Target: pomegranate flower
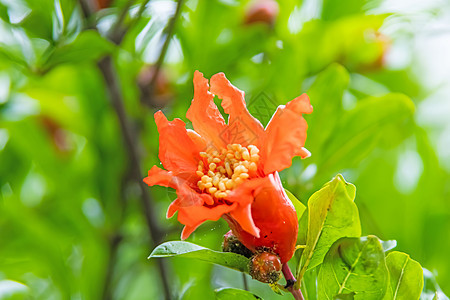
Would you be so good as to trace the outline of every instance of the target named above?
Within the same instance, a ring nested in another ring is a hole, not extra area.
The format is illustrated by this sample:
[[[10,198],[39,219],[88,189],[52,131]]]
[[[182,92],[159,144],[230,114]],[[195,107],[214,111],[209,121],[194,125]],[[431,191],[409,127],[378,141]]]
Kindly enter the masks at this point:
[[[186,129],[185,124],[181,119],[168,120],[160,110],[154,114],[159,133],[159,157],[165,170],[153,165],[144,181],[150,186],[158,185],[174,188],[178,197],[170,204],[167,214],[168,219],[178,212],[178,221],[185,225],[181,235],[184,240],[201,224],[207,220],[217,220],[222,217],[226,220],[235,236],[252,251],[267,247],[279,256],[283,264],[293,256],[298,230],[298,224],[295,209],[283,189],[278,172],[290,166],[294,156],[308,157],[310,153],[303,147],[306,137],[307,124],[301,114],[312,113],[312,107],[306,93],[283,105],[279,106],[266,128],[247,111],[243,93],[228,81],[223,73],[212,75],[209,87],[208,80],[197,70],[194,75],[194,97],[186,116],[192,123],[194,130]],[[222,100],[221,105],[225,113],[229,115],[227,124],[214,102],[215,95]]]

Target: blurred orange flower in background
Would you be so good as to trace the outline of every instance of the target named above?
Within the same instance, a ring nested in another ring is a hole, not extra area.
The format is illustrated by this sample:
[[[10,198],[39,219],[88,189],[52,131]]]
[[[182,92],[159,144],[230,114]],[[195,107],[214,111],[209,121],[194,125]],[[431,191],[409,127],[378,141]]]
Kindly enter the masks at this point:
[[[293,206],[282,186],[278,172],[290,166],[294,156],[308,157],[310,153],[304,148],[306,137],[307,124],[302,115],[312,113],[312,107],[306,93],[283,105],[279,106],[266,128],[247,111],[243,92],[236,88],[228,81],[222,72],[211,76],[210,85],[202,73],[196,71],[194,75],[194,98],[186,116],[192,123],[194,130],[186,129],[185,123],[180,119],[168,120],[160,110],[154,114],[159,133],[159,157],[166,171],[154,165],[144,180],[149,186],[158,185],[174,188],[178,197],[169,207],[166,217],[171,218],[178,210],[178,221],[185,225],[181,238],[185,239],[201,224],[207,220],[218,220],[221,216],[226,220],[236,237],[248,248],[253,251],[261,247],[269,248],[279,255],[282,263],[289,260],[294,252],[298,229],[297,215]],[[227,123],[214,102],[215,95],[222,100],[221,105],[229,117]]]

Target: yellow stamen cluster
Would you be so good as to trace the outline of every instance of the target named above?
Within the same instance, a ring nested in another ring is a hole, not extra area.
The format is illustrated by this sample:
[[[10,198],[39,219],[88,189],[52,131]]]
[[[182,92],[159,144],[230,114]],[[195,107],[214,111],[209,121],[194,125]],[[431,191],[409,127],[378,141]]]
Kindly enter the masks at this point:
[[[197,184],[200,189],[210,194],[217,199],[224,198],[237,186],[256,173],[257,168],[257,164],[259,160],[259,150],[256,146],[252,145],[245,147],[239,144],[230,144],[225,148],[220,151],[212,150],[205,152],[200,152],[200,155],[203,159],[199,161],[197,173],[200,179]]]

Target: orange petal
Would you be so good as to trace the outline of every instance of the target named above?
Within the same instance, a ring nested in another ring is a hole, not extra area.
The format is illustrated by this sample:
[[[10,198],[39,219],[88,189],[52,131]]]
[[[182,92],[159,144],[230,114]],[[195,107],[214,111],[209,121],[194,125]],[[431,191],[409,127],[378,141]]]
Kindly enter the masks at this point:
[[[254,201],[256,194],[268,184],[270,184],[270,179],[267,177],[263,178],[248,180],[239,186],[234,190],[230,194],[227,198],[227,200],[234,203],[239,203],[236,209],[230,212],[230,216],[246,231],[252,235],[258,238],[259,236],[259,230],[255,224],[253,218],[252,219],[251,206]]]
[[[166,215],[167,220],[168,219],[172,217],[179,209],[180,208],[179,201],[180,200],[176,199],[169,205]]]
[[[156,166],[153,166],[148,172],[148,177],[145,177],[143,181],[148,185],[151,186],[158,185],[162,186],[175,188],[172,181],[173,175],[172,173],[162,169]]]
[[[260,122],[251,115],[247,110],[243,92],[235,87],[228,81],[223,73],[219,73],[212,76],[210,81],[211,83],[211,92],[219,97],[222,101],[222,106],[224,109],[225,113],[229,114],[228,129],[228,144],[240,144],[246,146],[250,144],[258,145],[259,138],[263,136],[264,129]]]
[[[223,204],[212,207],[198,206],[180,207],[178,211],[178,221],[186,226],[183,231],[182,235],[182,239],[186,239],[196,228],[204,222],[208,220],[217,221],[222,215],[227,213],[233,210],[238,204],[234,203],[230,205]]]
[[[198,226],[191,226],[185,225],[182,231],[181,236],[181,240],[184,240],[188,238],[192,232],[200,226],[200,224],[196,225]]]
[[[205,148],[206,150],[207,144],[203,137],[201,137],[198,133],[193,130],[189,129],[187,129],[187,133],[190,138],[194,144],[195,144],[197,149],[201,149],[201,151],[204,151]]]
[[[213,202],[211,195],[204,193],[199,193],[192,188],[189,181],[175,175],[171,172],[161,169],[154,165],[148,173],[148,177],[144,178],[144,182],[151,186],[157,185],[174,188],[176,191],[178,199],[174,200],[169,207],[167,214],[167,218],[172,217],[175,212],[179,209],[183,207],[196,206],[201,206],[205,203],[209,203]]]
[[[249,204],[244,206],[240,206],[230,213],[230,215],[234,220],[238,222],[242,229],[254,236],[258,238],[260,237],[260,232],[259,228],[257,228],[253,220],[251,212],[251,204]]]
[[[214,147],[219,148],[225,147],[226,138],[222,135],[226,133],[227,126],[222,116],[214,102],[214,95],[209,92],[208,80],[204,78],[202,73],[198,71],[195,71],[194,78],[194,97],[186,115],[189,120],[191,121],[195,131],[199,133],[206,141],[211,141]]]
[[[165,169],[178,173],[194,173],[197,169],[197,165],[200,158],[199,153],[203,149],[198,149],[195,143],[191,139],[185,127],[185,123],[180,119],[175,119],[169,122],[162,112],[159,111],[154,114],[156,124],[157,124],[159,135],[159,157]]]
[[[275,171],[280,171],[290,166],[294,156],[300,156],[303,158],[310,156],[310,152],[303,147],[307,136],[306,132],[308,125],[302,116],[303,112],[308,114],[312,112],[312,107],[310,104],[309,97],[305,94],[302,95],[289,102],[284,106],[279,106],[271,120],[267,126],[265,134],[264,142],[261,149],[261,161],[264,166],[264,173],[269,174]]]
[[[180,181],[177,185],[176,191],[178,198],[180,208],[181,207],[201,206],[205,203],[209,203],[213,202],[211,195],[204,193],[199,193],[191,188],[185,181],[184,183]]]

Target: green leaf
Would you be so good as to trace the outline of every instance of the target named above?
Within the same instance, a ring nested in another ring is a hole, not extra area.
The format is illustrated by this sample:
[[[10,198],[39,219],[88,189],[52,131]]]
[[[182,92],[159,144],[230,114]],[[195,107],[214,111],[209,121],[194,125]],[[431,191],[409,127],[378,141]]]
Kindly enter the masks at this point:
[[[400,127],[405,120],[411,120],[414,112],[414,105],[411,99],[404,95],[400,94],[389,94],[382,97],[373,97],[362,100],[356,105],[356,107],[344,115],[343,119],[335,132],[327,142],[323,155],[318,163],[320,170],[328,172],[339,169],[351,167],[361,161],[377,144],[380,138],[387,135],[390,136],[395,129]]]
[[[328,0],[324,0],[322,8],[322,19],[327,21],[331,21],[351,15],[356,14],[360,14],[367,10],[368,8],[372,8],[378,6],[381,1],[377,0],[346,0],[338,1]]]
[[[386,292],[388,283],[388,275],[383,248],[378,238],[373,236],[358,238],[343,238],[333,244],[326,256],[319,272],[318,281],[319,299],[354,299],[375,300],[382,299]]]
[[[359,0],[341,0],[343,1],[324,0],[323,4],[322,13],[322,19],[328,21],[335,20],[344,17],[348,15],[361,13],[365,1]]]
[[[320,156],[323,151],[322,148],[328,147],[325,143],[329,136],[333,134],[333,130],[329,130],[335,128],[341,117],[343,109],[342,104],[342,97],[349,84],[349,74],[345,68],[337,63],[333,63],[318,75],[313,84],[307,92],[315,111],[321,113],[313,113],[307,117],[309,126],[308,131],[308,148],[314,155],[313,157]]]
[[[303,294],[305,298],[305,299],[312,300],[316,300],[318,299],[317,280],[318,272],[320,268],[320,266],[306,272],[302,279],[301,288]]]
[[[300,220],[301,217],[306,209],[306,206],[299,200],[289,191],[286,188],[285,191],[288,197],[291,201],[295,208],[297,215],[298,220]]]
[[[217,300],[235,300],[239,299],[248,300],[263,299],[258,296],[248,291],[238,289],[230,288],[222,288],[215,290],[215,295]]]
[[[361,234],[361,229],[358,210],[354,200],[356,192],[355,186],[345,181],[342,175],[338,174],[333,180],[324,185],[324,187],[312,195],[308,202],[307,219],[308,217],[308,229],[306,239],[306,246],[300,259],[297,278],[299,282],[306,271],[313,268],[322,263],[324,257],[331,246],[335,241],[342,237],[359,237]]]
[[[44,65],[44,69],[47,69],[63,63],[79,63],[89,61],[94,61],[111,52],[113,48],[113,45],[102,37],[98,32],[91,30],[82,32],[73,42],[56,48]]]
[[[392,300],[410,300],[419,299],[421,294],[424,283],[423,276],[423,271],[421,266],[418,262],[413,260],[405,253],[395,251],[388,254],[386,258],[386,262],[390,276],[390,288],[392,292]]]
[[[8,8],[2,3],[0,3],[0,19],[7,23],[9,23],[9,21]]]
[[[156,247],[152,252],[148,258],[161,257],[172,257],[176,256],[178,257],[193,258],[223,266],[243,272],[248,272],[248,259],[241,255],[233,253],[215,251],[192,243],[181,241],[172,241],[170,242],[166,242]]]

